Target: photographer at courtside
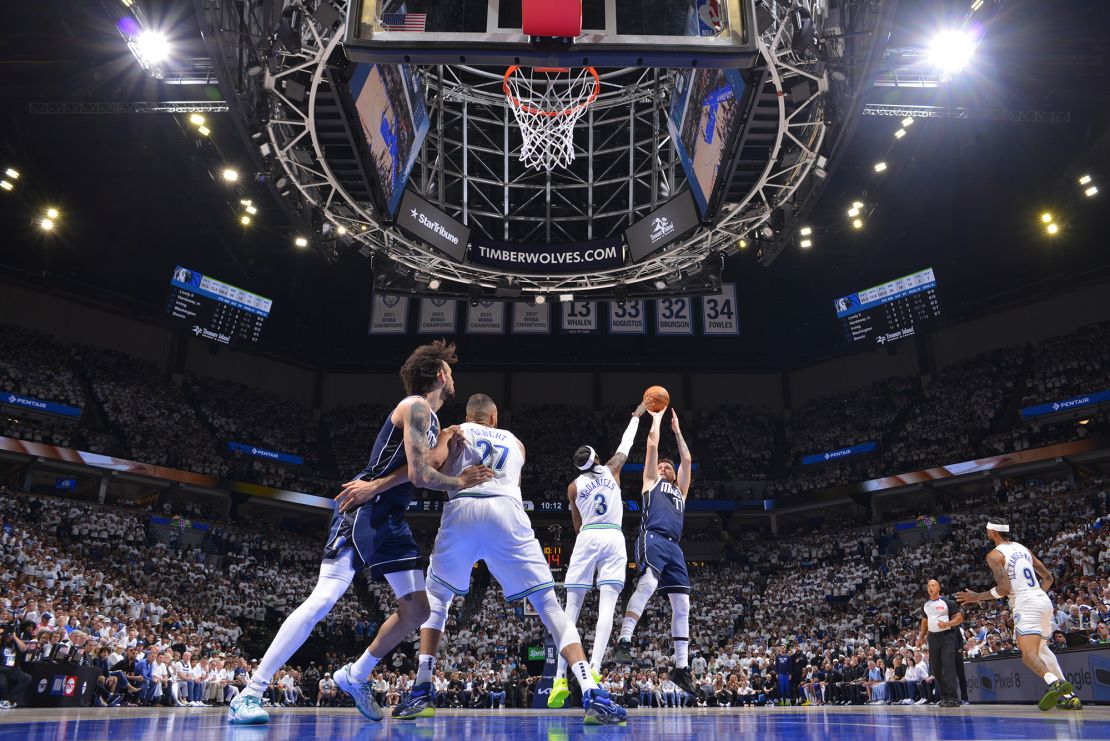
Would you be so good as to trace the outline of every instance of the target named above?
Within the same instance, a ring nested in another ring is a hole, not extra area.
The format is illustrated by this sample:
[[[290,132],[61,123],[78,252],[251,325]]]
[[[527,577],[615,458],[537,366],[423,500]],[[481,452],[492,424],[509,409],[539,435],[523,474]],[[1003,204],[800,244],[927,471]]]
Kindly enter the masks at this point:
[[[20,668],[21,658],[28,650],[28,645],[18,636],[18,625],[10,611],[6,609],[0,613],[0,709],[14,708],[23,703],[25,691],[31,682],[31,676]]]

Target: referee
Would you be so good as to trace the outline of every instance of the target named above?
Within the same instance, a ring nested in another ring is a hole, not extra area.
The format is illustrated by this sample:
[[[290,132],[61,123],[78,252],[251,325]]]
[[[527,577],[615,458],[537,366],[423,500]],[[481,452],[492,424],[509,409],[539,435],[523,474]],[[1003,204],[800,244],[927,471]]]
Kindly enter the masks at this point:
[[[941,586],[937,580],[933,579],[927,582],[927,591],[930,598],[923,606],[924,616],[921,621],[918,645],[924,643],[927,632],[928,636],[929,662],[931,671],[939,686],[940,707],[959,707],[956,665],[958,660],[959,625],[963,624],[964,616],[956,602],[941,596]]]

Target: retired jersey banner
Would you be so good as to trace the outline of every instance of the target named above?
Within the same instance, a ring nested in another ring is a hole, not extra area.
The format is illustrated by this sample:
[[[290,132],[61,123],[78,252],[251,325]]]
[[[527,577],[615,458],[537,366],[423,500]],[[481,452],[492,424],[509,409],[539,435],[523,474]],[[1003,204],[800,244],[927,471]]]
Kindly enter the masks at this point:
[[[518,334],[547,334],[551,333],[550,304],[536,304],[524,302],[513,302],[513,317],[512,332]]]
[[[740,335],[736,297],[736,285],[731,283],[722,285],[722,290],[720,294],[702,297],[702,331],[704,335]]]
[[[374,295],[372,303],[372,309],[369,334],[403,334],[407,332],[408,306],[409,298],[405,297],[392,295]]]
[[[561,309],[563,330],[570,333],[595,333],[599,328],[597,313],[598,313],[598,303],[593,301],[570,301],[560,303]]]
[[[609,302],[609,333],[614,334],[629,334],[642,335],[646,334],[646,308],[643,300],[635,299],[629,299],[620,304],[615,301]]]
[[[422,334],[454,334],[456,330],[457,301],[452,299],[432,298],[426,298],[421,300],[418,332]]]
[[[505,328],[505,308],[503,302],[495,300],[481,300],[477,306],[469,306],[466,332],[470,334],[504,334]]]
[[[692,317],[692,299],[688,297],[672,297],[656,300],[656,334],[661,335],[692,335],[694,331]]]

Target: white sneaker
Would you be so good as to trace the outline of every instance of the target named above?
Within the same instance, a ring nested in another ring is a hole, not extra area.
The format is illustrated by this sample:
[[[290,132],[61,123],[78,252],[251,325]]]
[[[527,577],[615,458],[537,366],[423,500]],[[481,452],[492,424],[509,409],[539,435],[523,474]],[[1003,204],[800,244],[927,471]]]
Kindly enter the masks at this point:
[[[922,705],[927,703],[928,701],[927,699],[923,697],[915,702],[914,704],[917,705]]]
[[[262,708],[259,697],[243,693],[237,696],[230,704],[228,708],[228,719],[230,723],[243,725],[264,724],[269,721],[269,714]]]

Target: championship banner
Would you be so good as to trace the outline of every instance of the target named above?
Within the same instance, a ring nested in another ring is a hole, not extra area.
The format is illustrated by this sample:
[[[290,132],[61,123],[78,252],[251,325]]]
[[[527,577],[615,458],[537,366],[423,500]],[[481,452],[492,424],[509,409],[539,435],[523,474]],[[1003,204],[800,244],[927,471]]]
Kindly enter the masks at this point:
[[[735,336],[740,334],[739,327],[735,283],[722,284],[721,294],[705,296],[702,299],[702,331],[704,335],[726,335]]]
[[[625,334],[642,335],[646,334],[646,311],[644,301],[637,299],[629,299],[620,304],[614,301],[609,302],[609,334]]]
[[[579,243],[547,244],[530,244],[526,245],[475,238],[473,242],[469,262],[509,273],[542,274],[587,274],[621,267],[623,263],[623,247],[618,237]]]
[[[551,321],[550,304],[536,304],[524,302],[513,302],[513,308],[512,333],[517,334],[551,334]]]
[[[661,335],[690,335],[694,333],[692,317],[692,299],[688,297],[673,297],[656,300],[656,334]]]
[[[593,333],[599,329],[597,315],[599,303],[592,301],[571,301],[561,303],[562,327],[565,332],[572,333]]]
[[[466,332],[470,334],[505,334],[505,308],[503,302],[494,300],[481,300],[477,306],[472,305],[469,307]]]
[[[371,318],[369,330],[369,334],[405,334],[407,330],[408,306],[408,297],[392,295],[376,295],[373,297]]]
[[[418,333],[423,334],[454,334],[456,330],[457,301],[453,299],[435,298],[426,298],[421,300]]]

